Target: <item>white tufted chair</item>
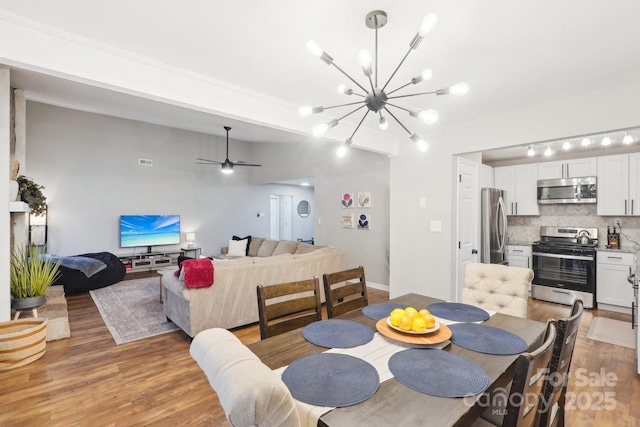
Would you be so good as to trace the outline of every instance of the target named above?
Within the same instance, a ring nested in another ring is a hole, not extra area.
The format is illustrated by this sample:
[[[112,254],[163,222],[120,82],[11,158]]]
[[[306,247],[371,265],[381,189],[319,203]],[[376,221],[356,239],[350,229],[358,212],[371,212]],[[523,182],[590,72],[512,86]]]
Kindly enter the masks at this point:
[[[535,273],[529,268],[511,267],[497,264],[469,263],[465,266],[464,285],[461,298],[462,302],[506,314],[523,318],[527,317],[528,290]]]
[[[279,377],[229,331],[221,328],[214,328],[203,331],[196,335],[190,347],[190,354],[205,373],[220,402],[230,423],[236,427],[247,427],[251,426],[266,427],[270,426],[299,427],[300,422],[295,402],[288,389]]]

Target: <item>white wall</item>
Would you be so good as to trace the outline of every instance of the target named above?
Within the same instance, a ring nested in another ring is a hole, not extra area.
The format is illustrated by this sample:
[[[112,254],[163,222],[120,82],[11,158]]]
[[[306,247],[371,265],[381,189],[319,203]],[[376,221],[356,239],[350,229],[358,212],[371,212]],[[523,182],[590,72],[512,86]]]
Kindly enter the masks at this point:
[[[441,123],[430,133],[431,147],[428,152],[418,155],[413,153],[411,144],[400,145],[400,155],[391,159],[391,267],[390,284],[392,297],[409,292],[415,292],[446,299],[455,297],[454,274],[456,248],[455,241],[455,216],[452,210],[455,194],[453,163],[451,159],[453,155],[544,140],[561,139],[567,136],[601,132],[606,130],[640,126],[640,103],[638,99],[640,80],[630,82],[622,82],[617,80],[603,81],[597,89],[578,98],[563,99],[559,97],[551,104],[531,106],[499,116],[485,118],[453,128]],[[429,231],[428,225],[431,220],[443,220],[443,231],[439,233]],[[426,208],[419,208],[418,197],[426,197],[428,201]]]
[[[27,102],[27,159],[30,177],[45,187],[44,193],[48,198],[49,250],[63,256],[98,251],[125,253],[131,250],[119,248],[118,218],[122,214],[181,214],[182,232],[196,231],[197,244],[205,255],[219,252],[233,234],[265,236],[269,234],[269,194],[292,194],[294,208],[302,198],[310,200],[312,216],[302,220],[294,211],[293,237],[307,239],[313,236],[318,244],[329,244],[347,250],[347,265],[365,265],[371,282],[388,285],[388,275],[385,256],[388,241],[389,159],[385,156],[354,149],[348,158],[337,165],[333,144],[320,143],[310,150],[304,147],[276,143],[254,144],[229,139],[232,158],[263,164],[262,168],[239,168],[231,175],[222,175],[219,166],[195,165],[196,157],[224,160],[224,138],[41,104]],[[353,230],[343,231],[339,226],[339,194],[343,191],[371,191],[374,197],[373,217],[375,226],[370,232]],[[318,177],[314,191],[289,185],[266,184],[270,182],[314,175]],[[153,160],[153,167],[137,165],[140,158]],[[257,212],[266,212],[266,217],[258,217]]]

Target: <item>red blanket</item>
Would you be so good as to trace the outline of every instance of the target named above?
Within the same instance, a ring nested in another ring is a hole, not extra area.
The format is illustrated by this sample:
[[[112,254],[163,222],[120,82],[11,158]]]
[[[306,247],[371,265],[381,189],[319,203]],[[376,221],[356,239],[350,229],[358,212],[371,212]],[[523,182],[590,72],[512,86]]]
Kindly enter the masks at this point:
[[[186,260],[181,263],[181,268],[184,269],[184,283],[187,288],[195,288],[210,287],[214,281],[214,269],[213,264],[209,258],[202,258],[200,259],[194,259]]]

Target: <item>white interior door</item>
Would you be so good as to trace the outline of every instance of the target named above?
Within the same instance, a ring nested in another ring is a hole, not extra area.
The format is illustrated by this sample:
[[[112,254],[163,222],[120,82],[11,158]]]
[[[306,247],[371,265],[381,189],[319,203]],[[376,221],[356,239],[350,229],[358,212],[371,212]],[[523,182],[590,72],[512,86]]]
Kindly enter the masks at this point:
[[[292,212],[293,196],[289,195],[281,195],[280,198],[281,203],[280,216],[280,235],[283,240],[292,240]]]
[[[459,302],[463,285],[465,267],[470,262],[478,262],[478,257],[479,237],[478,233],[479,229],[479,219],[478,196],[479,191],[478,180],[478,167],[477,163],[464,159],[458,159],[457,168],[458,179],[457,186],[457,238],[458,242],[457,259],[456,290],[457,288],[456,298]]]
[[[270,195],[270,239],[275,240],[279,240],[279,230],[280,213],[279,205],[280,207],[279,196],[274,195]]]

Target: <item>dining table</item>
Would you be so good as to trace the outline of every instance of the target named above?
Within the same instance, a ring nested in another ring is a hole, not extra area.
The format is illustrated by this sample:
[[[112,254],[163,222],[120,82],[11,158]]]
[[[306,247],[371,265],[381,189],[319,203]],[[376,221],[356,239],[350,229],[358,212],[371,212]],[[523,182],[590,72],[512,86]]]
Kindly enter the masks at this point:
[[[381,383],[373,396],[363,402],[348,406],[331,409],[320,417],[317,425],[322,427],[351,426],[423,426],[427,425],[440,426],[462,426],[471,425],[480,415],[486,407],[486,398],[492,391],[507,387],[513,375],[515,362],[519,354],[497,355],[470,350],[449,342],[442,350],[454,354],[474,363],[484,371],[488,378],[488,386],[484,393],[462,398],[440,397],[421,392],[408,387],[393,377]],[[265,365],[275,370],[291,364],[297,360],[311,355],[326,352],[327,348],[315,345],[306,340],[303,334],[303,327],[248,345],[252,352],[258,356]],[[482,323],[515,334],[524,340],[530,351],[541,344],[546,325],[538,321],[502,314],[498,312]],[[443,300],[413,293],[409,293],[387,301],[420,309]],[[350,320],[369,326],[375,332],[377,320],[366,316],[360,308],[336,318]]]

